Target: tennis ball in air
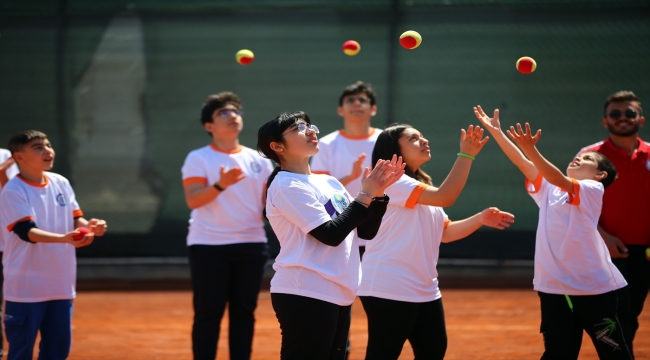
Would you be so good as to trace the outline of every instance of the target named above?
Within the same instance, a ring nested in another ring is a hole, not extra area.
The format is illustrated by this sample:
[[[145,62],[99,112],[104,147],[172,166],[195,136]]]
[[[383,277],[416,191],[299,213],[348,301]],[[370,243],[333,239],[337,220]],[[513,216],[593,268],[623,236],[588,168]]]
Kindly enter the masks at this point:
[[[535,71],[536,67],[536,61],[530,57],[522,57],[516,62],[516,66],[517,70],[523,74],[529,74]]]
[[[417,32],[412,30],[408,30],[410,31],[405,31],[400,37],[400,43],[404,48],[409,49],[414,49],[418,47],[421,43],[422,39],[421,35]]]
[[[346,55],[353,56],[359,53],[360,49],[360,44],[357,42],[353,40],[348,40],[343,43],[343,51]]]
[[[648,247],[647,249],[646,247],[645,254],[647,259],[650,260],[650,247]]]
[[[90,230],[86,227],[81,227],[74,230],[78,232],[78,234],[72,237],[75,240],[81,240],[86,234],[90,233]]]
[[[236,54],[236,60],[239,64],[243,65],[247,65],[253,62],[254,58],[254,56],[253,52],[247,49],[241,49],[243,50],[239,50]]]

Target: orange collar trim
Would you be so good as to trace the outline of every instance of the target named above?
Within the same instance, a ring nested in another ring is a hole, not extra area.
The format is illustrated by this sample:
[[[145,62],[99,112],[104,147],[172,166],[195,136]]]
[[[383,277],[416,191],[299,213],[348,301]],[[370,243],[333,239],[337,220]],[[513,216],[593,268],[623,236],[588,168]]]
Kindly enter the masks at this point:
[[[238,148],[234,150],[230,151],[224,150],[217,147],[212,143],[210,143],[210,147],[214,150],[218,152],[229,154],[233,154],[238,153],[242,151],[242,146],[238,144]]]
[[[371,130],[369,134],[365,135],[355,136],[346,134],[344,131],[345,130],[339,130],[339,134],[345,138],[353,140],[361,140],[369,138],[375,133],[376,129],[377,128],[371,128]]]
[[[21,180],[27,184],[31,186],[38,187],[46,187],[49,183],[49,178],[44,174],[43,173],[44,182],[42,183],[38,183],[32,182],[26,179],[20,174],[18,174],[17,177]]]

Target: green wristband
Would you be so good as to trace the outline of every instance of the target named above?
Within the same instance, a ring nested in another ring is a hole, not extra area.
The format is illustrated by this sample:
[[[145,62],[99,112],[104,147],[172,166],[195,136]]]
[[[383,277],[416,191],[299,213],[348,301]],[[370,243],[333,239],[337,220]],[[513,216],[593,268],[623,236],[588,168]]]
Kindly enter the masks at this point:
[[[468,158],[472,160],[475,160],[475,157],[465,153],[461,152],[460,152],[456,155]]]

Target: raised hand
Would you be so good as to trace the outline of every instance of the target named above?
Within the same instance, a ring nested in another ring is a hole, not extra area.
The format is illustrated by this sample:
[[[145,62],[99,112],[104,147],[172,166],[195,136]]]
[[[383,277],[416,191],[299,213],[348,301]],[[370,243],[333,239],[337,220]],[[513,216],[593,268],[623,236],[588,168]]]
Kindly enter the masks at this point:
[[[490,118],[483,110],[480,105],[473,108],[475,116],[486,129],[491,132],[494,131],[500,131],[499,110],[495,108],[493,118]]]
[[[516,126],[517,126],[516,130],[512,125],[507,132],[508,136],[524,151],[530,150],[534,147],[541,137],[541,129],[537,130],[536,134],[533,136],[529,123],[525,123],[525,132],[522,128],[521,124],[517,122]]]
[[[510,227],[510,224],[514,223],[514,215],[502,211],[495,207],[491,207],[486,209],[481,212],[481,223],[482,225],[502,230],[506,228]]]
[[[466,132],[465,129],[461,129],[461,133],[460,150],[461,152],[472,156],[476,156],[487,142],[490,138],[488,137],[483,138],[484,130],[478,126],[470,125],[469,126]]]
[[[404,174],[404,170],[406,165],[402,160],[402,157],[398,157],[394,154],[391,161],[380,159],[372,170],[370,168],[366,168],[361,182],[361,191],[370,194],[370,195],[379,197],[384,195],[384,190],[391,185]]]
[[[366,158],[366,153],[362,153],[354,162],[352,167],[352,171],[348,179],[353,180],[357,178],[362,174],[364,170],[363,163]]]
[[[220,173],[220,179],[218,182],[220,186],[224,189],[238,182],[246,177],[246,174],[244,174],[242,168],[234,167],[227,171],[225,171],[225,167],[221,164]]]

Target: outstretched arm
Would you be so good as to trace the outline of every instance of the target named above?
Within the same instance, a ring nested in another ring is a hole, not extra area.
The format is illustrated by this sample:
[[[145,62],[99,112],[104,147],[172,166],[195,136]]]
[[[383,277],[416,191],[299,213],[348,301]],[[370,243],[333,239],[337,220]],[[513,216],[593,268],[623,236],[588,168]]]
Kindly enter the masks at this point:
[[[511,126],[507,132],[509,137],[521,148],[524,153],[532,162],[546,180],[551,184],[557,186],[568,193],[574,194],[573,180],[566,176],[555,166],[543,157],[535,145],[539,140],[541,136],[541,130],[537,130],[536,134],[532,137],[532,132],[529,124],[527,122],[525,125],[526,130],[524,131],[518,122],[517,129]]]
[[[493,118],[490,118],[483,110],[479,104],[478,106],[474,107],[474,114],[481,123],[490,133],[494,138],[502,150],[514,165],[516,165],[524,175],[531,183],[535,181],[539,173],[539,171],[531,161],[527,159],[524,155],[506,136],[502,131],[500,127],[499,114],[499,110],[495,108]]]
[[[498,208],[492,207],[484,210],[480,213],[465,219],[451,222],[443,232],[442,241],[444,243],[452,242],[467,237],[484,225],[502,230],[510,226],[510,224],[514,223],[514,215],[501,211]]]
[[[466,183],[473,160],[464,156],[459,155],[450,172],[439,188],[431,186],[427,187],[418,198],[417,203],[432,206],[439,206],[444,207],[453,205],[460,194]],[[477,126],[470,125],[467,130],[461,129],[461,133],[460,152],[473,157],[478,154],[489,139],[488,137],[483,138],[484,130]]]

